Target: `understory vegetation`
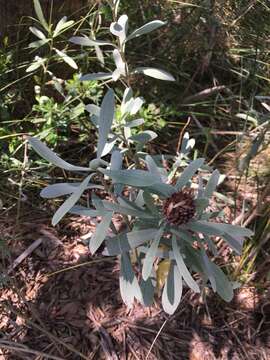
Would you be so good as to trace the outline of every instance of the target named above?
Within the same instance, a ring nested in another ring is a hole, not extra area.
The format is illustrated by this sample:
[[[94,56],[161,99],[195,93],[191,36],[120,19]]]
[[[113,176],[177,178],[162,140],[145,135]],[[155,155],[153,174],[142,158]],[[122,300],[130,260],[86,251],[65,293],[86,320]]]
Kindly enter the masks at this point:
[[[1,282],[0,353],[4,359],[195,359],[266,359],[270,358],[269,309],[270,160],[270,21],[270,5],[268,1],[229,0],[217,1],[140,0],[135,2],[125,0],[89,1],[86,6],[66,13],[64,7],[51,0],[46,9],[43,0],[33,0],[33,12],[0,33],[0,222]]]

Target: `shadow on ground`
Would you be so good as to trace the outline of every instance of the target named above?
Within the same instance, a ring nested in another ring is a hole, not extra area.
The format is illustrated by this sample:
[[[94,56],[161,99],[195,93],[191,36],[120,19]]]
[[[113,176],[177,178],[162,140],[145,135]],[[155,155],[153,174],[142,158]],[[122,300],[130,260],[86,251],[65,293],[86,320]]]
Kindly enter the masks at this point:
[[[259,293],[250,287],[237,291],[234,301],[228,305],[211,292],[206,297],[206,302],[202,302],[199,296],[186,290],[177,313],[170,317],[163,312],[158,301],[152,308],[144,309],[139,304],[129,311],[123,304],[120,297],[118,280],[119,272],[117,259],[102,258],[101,254],[93,258],[88,252],[88,248],[80,240],[77,230],[83,226],[76,220],[72,228],[64,228],[63,233],[55,234],[48,226],[46,231],[51,234],[16,270],[16,274],[11,278],[10,286],[5,286],[1,292],[1,338],[3,359],[9,360],[22,359],[42,359],[49,358],[70,360],[89,359],[134,359],[145,360],[151,347],[148,359],[169,360],[182,360],[222,359],[226,360],[251,359],[270,359],[270,303],[263,291]],[[33,242],[33,238],[40,232],[38,222],[33,225],[27,223],[21,227],[23,237],[24,231],[32,236],[24,238],[24,247]],[[157,340],[155,338],[159,330],[166,320],[166,322]],[[58,272],[61,268],[66,271]]]

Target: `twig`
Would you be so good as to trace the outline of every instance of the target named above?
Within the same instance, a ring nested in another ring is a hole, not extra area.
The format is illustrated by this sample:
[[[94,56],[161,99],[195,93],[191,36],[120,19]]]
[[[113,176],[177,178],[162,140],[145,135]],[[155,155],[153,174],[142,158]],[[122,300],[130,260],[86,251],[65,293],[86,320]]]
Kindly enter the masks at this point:
[[[20,352],[37,355],[39,357],[41,356],[48,359],[57,360],[65,360],[64,358],[60,358],[60,357],[47,354],[43,352],[31,349],[21,345],[19,345],[16,343],[14,343],[14,345],[11,343],[10,342],[6,343],[4,341],[0,341],[0,346],[5,349]],[[11,344],[13,345],[10,345]]]
[[[190,103],[192,101],[196,101],[201,100],[203,99],[219,92],[226,89],[226,86],[222,85],[220,86],[215,86],[211,88],[208,88],[193,95],[187,97],[183,99],[182,104]]]
[[[178,142],[176,152],[178,154],[180,149],[181,143],[182,145],[182,141],[184,134],[184,132],[190,123],[191,119],[189,116],[188,119],[186,123],[182,129],[180,133]]]
[[[169,319],[166,319],[160,328],[151,345],[146,357],[146,360],[148,359],[149,355],[150,355],[155,343],[156,343],[157,340],[161,332],[165,326],[168,320]]]
[[[13,263],[8,270],[8,272],[6,273],[10,274],[23,260],[27,257],[44,241],[45,237],[41,237],[36,240],[20,255],[15,259]]]

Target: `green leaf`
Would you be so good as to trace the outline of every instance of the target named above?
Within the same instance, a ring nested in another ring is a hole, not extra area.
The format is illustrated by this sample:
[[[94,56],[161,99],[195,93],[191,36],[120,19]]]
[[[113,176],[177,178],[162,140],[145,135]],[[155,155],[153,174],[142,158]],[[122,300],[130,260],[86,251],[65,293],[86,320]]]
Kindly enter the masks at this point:
[[[73,20],[67,21],[67,17],[65,15],[57,24],[55,30],[53,32],[53,37],[55,37],[57,36],[69,27],[73,25],[74,23],[74,21]]]
[[[120,276],[119,280],[120,286],[120,290],[121,296],[125,304],[130,308],[134,302],[134,298],[136,298],[140,301],[142,301],[141,289],[140,289],[138,281],[136,277],[132,268],[132,264],[131,263],[129,254],[125,253],[124,252],[121,256],[120,267]]]
[[[176,186],[175,186],[179,192],[187,183],[188,183],[199,168],[203,165],[204,161],[204,160],[202,157],[191,162],[185,169],[177,181]]]
[[[55,226],[69,211],[75,204],[79,199],[83,193],[85,191],[92,176],[93,175],[88,175],[76,189],[73,193],[60,207],[56,212],[53,217],[52,221],[52,225]]]
[[[143,145],[153,140],[157,137],[157,134],[154,132],[150,130],[146,130],[146,131],[141,132],[138,134],[134,135],[130,137],[129,136],[129,140],[136,142],[137,142]]]
[[[160,181],[161,182],[163,181],[161,175],[160,171],[152,157],[149,155],[148,155],[145,157],[145,161],[148,169],[151,173],[156,175]]]
[[[111,158],[111,170],[115,171],[123,169],[122,168],[123,157],[120,151],[116,150],[117,151],[113,151]],[[123,186],[120,184],[115,184],[114,187],[114,194],[117,196],[121,194],[123,189]],[[114,185],[114,182],[113,183]]]
[[[89,168],[76,166],[72,165],[67,162],[63,160],[43,143],[38,139],[36,138],[31,137],[27,139],[30,144],[39,155],[49,162],[63,169],[70,171],[85,171],[89,172],[90,170]]]
[[[69,213],[76,215],[84,216],[89,217],[91,217],[104,216],[107,212],[103,210],[96,210],[81,206],[73,206],[69,211]]]
[[[44,45],[49,42],[49,39],[44,39],[36,41],[30,43],[28,46],[30,48],[36,48],[36,49]]]
[[[171,315],[175,312],[181,300],[183,287],[182,278],[177,267],[174,263],[172,260],[168,276],[166,280],[162,294],[162,305],[165,312]]]
[[[154,228],[150,228],[148,229],[134,231],[120,234],[107,240],[106,241],[106,249],[104,255],[108,256],[112,256],[121,254],[124,252],[128,252],[133,249],[141,245],[147,241],[154,239],[158,232],[158,230]]]
[[[160,80],[169,81],[176,81],[174,77],[171,74],[164,70],[150,67],[140,67],[135,69],[135,73],[141,73],[147,76],[155,78]]]
[[[47,31],[49,30],[49,26],[43,14],[43,13],[39,0],[33,0],[34,2],[34,8],[38,19],[42,25]]]
[[[98,40],[89,38],[90,37],[82,36],[84,37],[74,36],[69,39],[70,42],[76,44],[76,45],[87,46],[91,47],[94,46],[103,46],[108,45],[113,46],[115,45],[107,41]]]
[[[55,51],[61,59],[65,62],[71,67],[74,69],[78,69],[78,67],[74,60],[64,52],[61,51],[55,48],[54,49]]]
[[[123,99],[121,105],[121,111],[122,115],[124,115],[127,104],[128,103],[129,103],[133,96],[133,90],[129,87],[127,88],[126,88],[123,95]]]
[[[137,29],[133,32],[126,38],[126,42],[132,39],[151,32],[159,28],[164,25],[166,23],[159,20],[155,20],[148,23]]]
[[[99,223],[93,236],[91,237],[89,245],[89,248],[92,254],[94,254],[98,249],[101,245],[105,238],[110,226],[113,214],[113,212],[108,212],[103,218],[101,222]]]
[[[153,265],[155,258],[159,245],[162,234],[163,236],[164,229],[162,226],[158,231],[147,252],[143,263],[142,274],[142,279],[146,281],[149,277],[151,274]]]
[[[205,188],[204,195],[205,197],[210,198],[213,194],[216,189],[217,186],[219,182],[220,176],[220,174],[218,170],[215,170],[212,174]]]
[[[126,122],[124,126],[128,128],[131,128],[139,126],[143,124],[144,124],[144,119],[140,118],[138,119],[136,119],[132,121]]]
[[[99,171],[108,176],[117,183],[138,187],[145,187],[150,186],[159,182],[159,181],[154,175],[149,172],[142,170],[122,170],[116,171],[103,169],[99,168]]]
[[[76,189],[81,183],[79,182],[75,182],[77,183],[59,183],[51,185],[48,186],[41,191],[40,196],[44,198],[50,199],[73,193]],[[86,189],[94,189],[92,188],[99,189],[104,189],[104,187],[100,185],[93,184],[89,184]]]
[[[231,301],[233,297],[233,288],[232,284],[228,279],[224,273],[217,265],[210,261],[209,262],[211,269],[211,271],[215,279],[217,292],[221,297],[223,299],[227,302]]]
[[[186,283],[194,292],[199,293],[200,293],[200,289],[198,285],[192,277],[189,271],[186,266],[182,256],[178,247],[178,245],[176,241],[175,236],[173,236],[172,241],[172,245],[173,251],[177,265],[179,271]]]
[[[160,217],[160,212],[159,214],[158,208],[155,203],[153,198],[149,192],[145,191],[143,193],[143,198],[146,206],[152,214],[153,214],[157,217]]]
[[[30,31],[36,36],[40,39],[42,40],[46,39],[45,35],[39,30],[35,27],[29,27]]]
[[[142,304],[147,307],[152,305],[153,304],[154,296],[154,292],[155,288],[154,288],[152,279],[150,277],[145,281],[142,279],[140,283],[141,292],[142,296]]]
[[[163,183],[157,183],[146,187],[146,190],[150,192],[150,193],[157,194],[166,198],[170,197],[172,195],[177,191],[172,185]]]
[[[121,214],[133,216],[143,218],[151,218],[155,217],[150,213],[142,210],[138,210],[135,208],[132,209],[132,208],[119,205],[119,204],[107,201],[104,200],[103,203],[104,207],[108,210],[111,210]]]
[[[114,91],[111,89],[109,89],[106,94],[102,102],[100,111],[99,124],[99,136],[97,148],[97,158],[100,158],[102,155],[102,153],[106,144],[108,136],[110,132],[114,117],[114,110],[115,106]]]
[[[215,274],[213,273],[213,269],[211,265],[211,262],[208,257],[204,249],[201,250],[202,256],[202,257],[205,267],[205,271],[208,278],[211,284],[213,291],[215,292],[217,291],[217,287],[216,283]]]
[[[110,28],[110,32],[114,35],[118,37],[120,42],[120,45],[122,45],[126,39],[126,35],[128,27],[128,16],[125,14],[124,14],[120,16],[117,22],[115,22],[111,23]]]
[[[194,222],[190,222],[185,226],[193,231],[194,231],[209,235],[222,236],[228,243],[236,252],[240,254],[242,250],[243,238],[251,236],[254,233],[250,230],[241,226],[226,224],[209,222],[202,220]]]
[[[87,74],[80,77],[80,81],[88,81],[103,80],[107,80],[112,78],[112,73],[108,73],[101,72],[97,73]]]

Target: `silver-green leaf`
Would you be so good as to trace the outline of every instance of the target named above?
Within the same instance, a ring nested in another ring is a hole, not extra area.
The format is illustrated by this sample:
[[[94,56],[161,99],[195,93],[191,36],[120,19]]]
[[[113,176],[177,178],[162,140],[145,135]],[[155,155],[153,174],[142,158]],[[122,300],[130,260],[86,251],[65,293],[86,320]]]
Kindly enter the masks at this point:
[[[96,230],[93,236],[91,237],[89,245],[89,248],[92,254],[94,254],[98,249],[101,245],[105,238],[110,226],[113,214],[113,212],[108,212],[103,218],[96,228]]]
[[[135,69],[135,73],[141,73],[147,76],[161,80],[168,81],[176,81],[174,77],[171,74],[164,70],[150,67],[140,67]]]
[[[199,293],[200,291],[200,289],[198,285],[192,277],[189,271],[186,266],[182,256],[179,249],[175,236],[173,236],[172,240],[172,244],[174,256],[176,261],[177,265],[179,271],[186,283],[194,292]]]
[[[106,144],[108,136],[110,132],[113,121],[114,115],[115,102],[114,95],[114,91],[111,89],[109,89],[106,94],[102,102],[100,111],[99,124],[99,136],[97,148],[97,158],[101,158],[103,150]]]
[[[76,203],[79,199],[87,187],[92,175],[88,175],[76,189],[73,193],[60,207],[56,212],[53,217],[52,221],[52,225],[55,226],[69,211]]]
[[[67,162],[63,160],[55,153],[51,150],[43,143],[38,139],[36,138],[30,137],[28,140],[30,144],[39,155],[49,162],[63,169],[70,171],[85,171],[89,172],[90,170],[89,168],[77,166],[72,165]]]
[[[158,20],[154,20],[142,26],[134,31],[126,38],[126,42],[130,40],[151,32],[159,28],[164,25],[165,25],[165,22]]]
[[[143,263],[142,274],[142,279],[146,281],[149,277],[151,274],[153,265],[158,248],[160,241],[162,234],[163,236],[164,229],[162,226],[158,231],[147,252]]]
[[[204,161],[204,160],[202,157],[191,162],[185,169],[182,173],[177,182],[175,186],[179,192],[187,183],[188,183],[199,168],[203,165]]]
[[[162,294],[162,304],[164,311],[170,315],[172,315],[176,310],[181,300],[183,287],[182,278],[180,273],[175,263],[172,260],[170,267],[169,273],[165,283],[164,288]]]

